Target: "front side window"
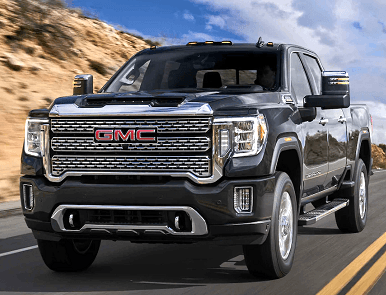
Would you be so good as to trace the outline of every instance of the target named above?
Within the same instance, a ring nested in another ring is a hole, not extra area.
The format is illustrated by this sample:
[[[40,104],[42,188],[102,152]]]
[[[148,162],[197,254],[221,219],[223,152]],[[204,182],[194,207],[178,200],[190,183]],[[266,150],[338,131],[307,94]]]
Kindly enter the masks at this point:
[[[316,89],[317,93],[315,94],[320,94],[321,92],[321,75],[322,71],[320,66],[316,58],[312,57],[308,55],[303,55],[310,69],[311,73],[314,78],[316,85]]]
[[[291,82],[292,92],[295,96],[297,100],[298,104],[303,105],[303,99],[306,95],[310,95],[311,94],[311,90],[308,79],[307,78],[306,73],[298,55],[299,54],[293,53],[291,55],[291,68],[290,66],[291,72]]]
[[[170,89],[204,89],[214,88],[219,91],[226,90],[227,86],[237,87],[261,85],[265,90],[272,91],[277,89],[279,85],[278,81],[279,73],[277,53],[264,52],[260,50],[239,50],[219,48],[204,48],[198,49],[184,48],[177,50],[167,50],[159,52],[142,53],[136,56],[122,69],[120,73],[110,84],[107,88],[105,92],[121,92],[146,91]]]

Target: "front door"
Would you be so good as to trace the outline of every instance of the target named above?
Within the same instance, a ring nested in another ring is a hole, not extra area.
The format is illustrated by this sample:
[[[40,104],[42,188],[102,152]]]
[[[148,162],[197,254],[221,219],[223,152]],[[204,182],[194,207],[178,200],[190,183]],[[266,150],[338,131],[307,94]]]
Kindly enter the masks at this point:
[[[318,192],[324,189],[323,183],[324,184],[328,171],[328,127],[325,123],[325,111],[320,108],[317,108],[317,117],[311,122],[302,122],[301,138],[304,152],[303,179],[304,192],[307,196]],[[291,92],[292,96],[295,96],[299,106],[303,106],[303,98],[307,95],[312,94],[310,84],[303,65],[299,57],[298,53],[292,53],[290,58],[291,80]]]

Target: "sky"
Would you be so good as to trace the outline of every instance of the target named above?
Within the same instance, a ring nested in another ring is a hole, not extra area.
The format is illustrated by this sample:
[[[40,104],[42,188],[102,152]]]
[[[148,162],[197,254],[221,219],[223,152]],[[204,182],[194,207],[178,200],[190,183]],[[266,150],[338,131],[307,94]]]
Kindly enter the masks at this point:
[[[148,38],[159,39],[169,44],[184,44],[189,41],[228,40],[235,42],[256,42],[261,35],[265,42],[288,43],[300,45],[315,51],[319,56],[326,70],[346,70],[350,76],[351,103],[367,103],[374,120],[374,130],[373,143],[386,143],[386,71],[386,0],[217,0],[109,0],[65,0],[72,7],[81,7],[88,14],[129,32]]]

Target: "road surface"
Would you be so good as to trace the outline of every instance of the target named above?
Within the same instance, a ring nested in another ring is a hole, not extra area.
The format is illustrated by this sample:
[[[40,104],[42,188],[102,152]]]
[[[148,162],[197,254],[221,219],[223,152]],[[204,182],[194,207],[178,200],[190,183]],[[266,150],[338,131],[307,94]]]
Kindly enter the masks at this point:
[[[94,263],[87,271],[80,273],[56,273],[49,270],[42,261],[33,236],[25,224],[22,215],[11,216],[0,218],[0,294],[7,294],[16,292],[29,293],[124,294],[282,294],[359,294],[369,290],[369,294],[386,294],[386,274],[382,276],[386,266],[386,171],[376,171],[370,181],[369,215],[367,225],[363,232],[356,234],[343,234],[337,228],[333,214],[311,226],[299,227],[299,232],[294,265],[289,275],[281,279],[272,281],[252,277],[248,272],[245,264],[241,247],[235,246],[219,246],[211,244],[176,245],[148,244],[133,244],[126,242],[103,241],[98,255]]]

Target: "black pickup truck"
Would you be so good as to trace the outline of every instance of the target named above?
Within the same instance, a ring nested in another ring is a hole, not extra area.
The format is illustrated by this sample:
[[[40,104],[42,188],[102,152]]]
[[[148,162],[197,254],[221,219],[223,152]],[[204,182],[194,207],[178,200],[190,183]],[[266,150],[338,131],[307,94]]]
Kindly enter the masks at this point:
[[[209,242],[242,245],[246,264],[251,274],[278,278],[287,274],[293,265],[298,226],[311,224],[333,212],[339,229],[348,232],[361,232],[366,224],[368,204],[368,184],[372,166],[371,149],[371,118],[365,105],[350,105],[349,78],[346,72],[325,72],[317,54],[307,49],[293,45],[265,43],[260,40],[255,44],[233,44],[229,41],[215,42],[190,42],[186,46],[154,47],[139,52],[123,65],[97,94],[93,94],[93,76],[81,75],[74,77],[74,96],[57,98],[48,109],[32,110],[26,122],[25,141],[21,159],[20,195],[25,220],[37,240],[41,255],[48,268],[57,271],[78,271],[88,268],[96,257],[101,240],[126,240],[138,243],[180,243]]]

